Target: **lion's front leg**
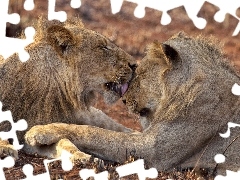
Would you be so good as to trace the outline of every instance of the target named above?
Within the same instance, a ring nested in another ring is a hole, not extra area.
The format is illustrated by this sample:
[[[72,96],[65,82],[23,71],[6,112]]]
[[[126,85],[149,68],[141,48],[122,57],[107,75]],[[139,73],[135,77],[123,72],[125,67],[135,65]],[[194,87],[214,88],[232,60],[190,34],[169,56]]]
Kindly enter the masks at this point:
[[[67,124],[59,123],[51,123],[53,124],[45,125],[37,125],[32,127],[25,135],[25,140],[27,143],[28,144],[34,146],[46,145],[50,145],[56,143],[60,140],[68,137],[69,133],[70,133],[67,129]]]
[[[52,124],[44,125],[34,127],[27,132],[25,138],[27,143],[28,143],[32,146],[48,145],[52,143],[55,143],[64,138],[68,139],[82,151],[86,153],[89,153],[106,160],[110,160],[118,162],[125,162],[130,155],[143,158],[151,162],[155,152],[154,145],[155,147],[155,141],[154,136],[150,134],[117,132],[96,127],[85,125],[66,124],[60,123],[56,123]]]
[[[37,153],[37,154],[42,156],[46,156],[49,158],[59,158],[61,155],[63,150],[64,150],[72,154],[71,159],[72,162],[78,161],[85,162],[83,161],[88,161],[91,157],[91,155],[81,152],[68,138],[67,140],[68,134],[69,133],[71,133],[64,128],[66,128],[64,124],[58,123],[60,124],[42,125],[35,126],[28,131],[25,136],[26,143],[24,147],[24,151],[27,153],[32,154]]]

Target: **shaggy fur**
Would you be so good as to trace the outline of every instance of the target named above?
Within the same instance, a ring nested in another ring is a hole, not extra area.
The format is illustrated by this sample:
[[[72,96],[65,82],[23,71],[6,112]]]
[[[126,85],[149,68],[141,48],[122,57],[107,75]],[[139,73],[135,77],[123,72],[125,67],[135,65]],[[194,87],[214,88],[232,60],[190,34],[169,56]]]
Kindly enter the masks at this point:
[[[82,22],[77,18],[61,23],[57,21],[48,21],[41,17],[35,25],[36,33],[33,43],[26,47],[27,52],[30,54],[30,58],[27,62],[21,63],[17,54],[12,55],[4,62],[0,57],[0,99],[3,103],[3,110],[11,110],[15,121],[21,119],[25,119],[28,123],[29,128],[38,124],[46,124],[55,122],[59,122],[79,124],[88,124],[113,130],[120,131],[130,131],[130,130],[112,120],[99,110],[90,106],[94,98],[94,92],[98,92],[103,95],[106,103],[112,103],[119,99],[123,90],[121,88],[123,84],[126,89],[127,83],[131,80],[135,61],[134,62],[133,58],[102,35],[96,32],[84,28]],[[0,131],[7,131],[11,126],[6,123],[0,123]],[[8,150],[4,150],[5,145],[0,146],[0,153],[13,154]],[[19,140],[23,141],[24,132],[19,132]]]
[[[240,84],[240,79],[228,64],[226,59],[220,49],[220,43],[212,38],[205,38],[201,36],[195,38],[189,37],[183,33],[180,33],[163,43],[155,42],[148,46],[148,50],[146,56],[136,70],[135,76],[127,92],[124,97],[124,100],[131,111],[141,115],[141,121],[145,129],[141,134],[116,132],[88,126],[79,126],[63,124],[52,124],[44,126],[37,126],[28,132],[26,136],[27,142],[34,146],[42,144],[51,144],[56,142],[63,138],[68,138],[78,147],[86,152],[95,154],[103,158],[120,162],[124,162],[128,156],[130,152],[135,151],[135,156],[144,158],[147,164],[151,167],[155,167],[161,171],[165,170],[169,171],[175,168],[184,168],[195,167],[216,169],[223,172],[225,169],[236,170],[240,167],[240,139],[236,138],[239,134],[239,129],[236,128],[231,130],[231,137],[226,139],[219,136],[220,131],[222,133],[226,132],[228,121],[240,123],[240,99],[231,93],[231,87],[236,83]],[[217,165],[214,160],[214,156],[219,153],[226,155],[226,162],[222,164]],[[58,136],[58,131],[68,130],[70,126],[75,126],[77,130],[71,131],[62,136]],[[41,134],[35,133],[36,130],[43,131]],[[55,129],[48,133],[48,129]]]

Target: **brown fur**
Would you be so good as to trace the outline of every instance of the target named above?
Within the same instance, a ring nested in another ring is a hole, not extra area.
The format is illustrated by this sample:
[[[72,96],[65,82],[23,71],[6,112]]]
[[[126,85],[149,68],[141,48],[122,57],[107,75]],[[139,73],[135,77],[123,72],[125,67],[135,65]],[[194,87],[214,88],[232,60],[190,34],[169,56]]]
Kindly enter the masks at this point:
[[[159,170],[172,170],[176,168],[200,167],[213,169],[217,166],[217,170],[221,171],[226,169],[237,170],[240,166],[240,157],[239,153],[240,147],[240,142],[238,137],[231,145],[232,140],[239,135],[239,128],[232,129],[230,138],[225,139],[220,137],[218,134],[226,132],[228,121],[240,123],[240,99],[231,93],[231,87],[236,83],[240,84],[240,79],[228,64],[226,59],[218,46],[219,42],[211,38],[205,38],[201,36],[194,38],[189,37],[183,33],[180,33],[163,43],[154,42],[148,48],[147,54],[136,70],[135,76],[127,92],[124,97],[126,104],[132,112],[142,114],[141,121],[145,130],[141,133],[128,133],[116,132],[88,126],[80,126],[63,124],[52,124],[44,126],[37,126],[28,132],[26,136],[27,142],[34,146],[42,144],[51,144],[58,141],[63,138],[68,138],[78,147],[86,152],[95,154],[103,158],[117,161],[124,162],[129,152],[134,151],[136,156],[144,158],[150,167],[155,167]],[[217,165],[214,160],[214,156],[219,153],[226,155],[226,162],[222,164]],[[72,126],[76,128],[74,131],[70,131],[64,135],[59,136],[60,132],[68,129]],[[35,133],[38,130],[43,132],[41,134]],[[48,129],[55,129],[48,133]]]
[[[82,22],[77,18],[61,23],[57,21],[48,21],[41,17],[35,26],[36,34],[33,43],[26,47],[27,52],[30,54],[30,58],[27,62],[21,63],[17,54],[12,55],[5,62],[0,64],[0,99],[3,103],[3,110],[11,110],[15,121],[21,119],[25,119],[28,123],[29,128],[38,124],[46,124],[56,122],[61,122],[79,124],[88,124],[118,131],[130,131],[123,126],[116,123],[99,110],[90,106],[94,98],[94,92],[98,92],[103,95],[106,102],[111,104],[121,97],[113,88],[129,82],[132,77],[134,62],[133,58],[102,35],[96,32],[84,28]],[[0,123],[0,131],[4,131],[8,125]],[[19,140],[23,141],[24,131],[19,134]],[[112,82],[112,86],[106,85]],[[0,149],[5,147],[0,146]]]

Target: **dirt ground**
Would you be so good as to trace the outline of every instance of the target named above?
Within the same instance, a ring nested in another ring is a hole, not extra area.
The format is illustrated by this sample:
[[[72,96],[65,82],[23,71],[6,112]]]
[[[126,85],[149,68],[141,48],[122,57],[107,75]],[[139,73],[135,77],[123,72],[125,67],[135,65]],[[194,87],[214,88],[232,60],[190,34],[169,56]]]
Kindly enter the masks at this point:
[[[217,23],[213,18],[214,14],[218,11],[218,7],[208,3],[205,3],[198,15],[207,20],[207,26],[202,30],[197,29],[194,25],[191,19],[189,19],[184,8],[180,7],[170,11],[169,13],[172,19],[171,23],[165,26],[161,25],[160,21],[162,13],[158,11],[146,8],[146,14],[144,18],[140,19],[136,18],[133,14],[134,10],[137,5],[129,2],[124,1],[123,5],[120,12],[114,15],[111,12],[110,0],[82,0],[81,8],[75,9],[70,8],[70,0],[57,0],[56,7],[56,11],[66,11],[69,18],[73,16],[79,16],[85,25],[85,27],[99,32],[110,38],[112,41],[125,50],[140,62],[144,55],[146,45],[155,40],[164,41],[179,31],[184,31],[188,34],[193,35],[202,34],[207,36],[214,35],[225,44],[224,49],[228,57],[236,68],[236,71],[240,70],[240,61],[237,59],[240,52],[240,45],[239,41],[240,35],[233,37],[232,34],[239,21],[231,15],[227,14],[224,23]],[[35,0],[35,7],[33,11],[24,11],[23,6],[24,0],[10,0],[9,13],[16,13],[20,14],[21,20],[18,25],[7,24],[7,36],[15,36],[21,32],[21,30],[30,25],[40,15],[47,14],[47,0]],[[87,167],[94,168],[99,172],[107,169],[111,174],[109,178],[114,179],[119,178],[114,168],[119,165],[111,162],[98,163],[90,162],[86,164],[79,163],[74,167],[72,171],[66,172],[62,170],[60,161],[49,165],[51,175],[51,179],[79,179],[79,170]],[[137,116],[128,113],[126,108],[120,100],[112,106],[104,104],[100,96],[95,106],[103,111],[117,121],[128,127],[141,131]],[[33,164],[35,174],[40,174],[46,171],[43,165],[44,158],[34,156],[29,156],[20,151],[19,158],[13,168],[5,169],[5,175],[7,180],[16,179],[21,179],[25,177],[22,171],[23,164]],[[159,172],[158,180],[166,179],[170,178],[175,179],[212,179],[206,169],[198,172],[193,172],[189,171],[176,171],[169,173]],[[132,175],[121,179],[138,179],[136,175]],[[236,13],[240,18],[240,7]]]

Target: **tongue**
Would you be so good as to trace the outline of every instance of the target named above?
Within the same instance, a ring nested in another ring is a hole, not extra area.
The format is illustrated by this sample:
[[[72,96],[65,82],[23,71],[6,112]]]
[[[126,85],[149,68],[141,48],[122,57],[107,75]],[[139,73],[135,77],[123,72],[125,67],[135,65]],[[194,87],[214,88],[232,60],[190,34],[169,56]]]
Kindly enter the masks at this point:
[[[126,83],[122,85],[121,88],[121,95],[123,96],[126,92],[128,88],[128,83]]]

